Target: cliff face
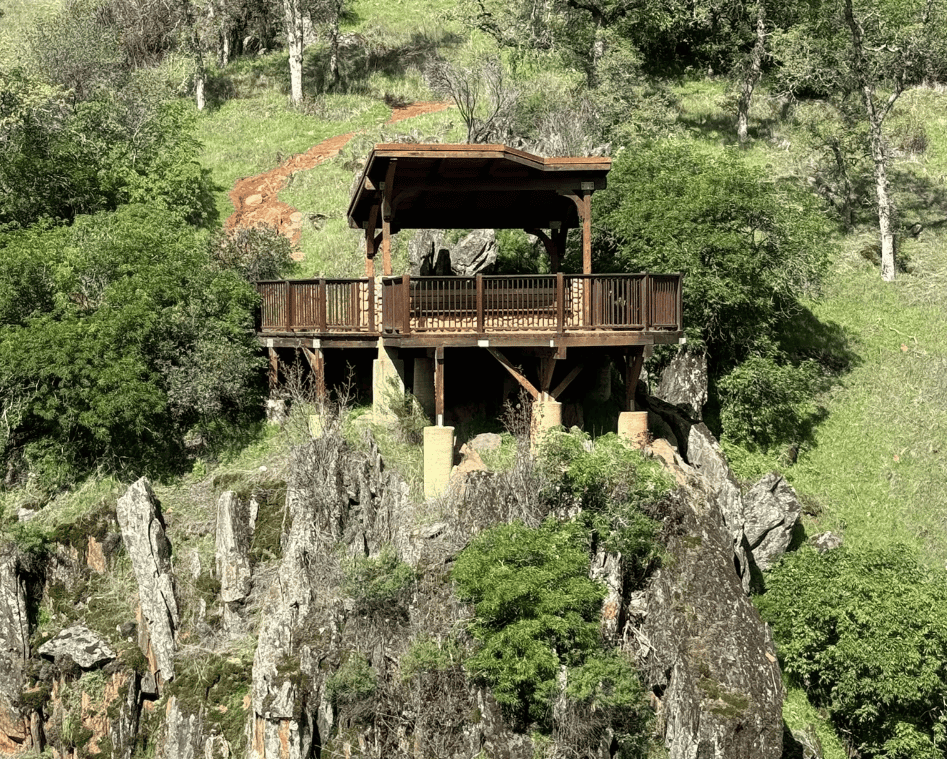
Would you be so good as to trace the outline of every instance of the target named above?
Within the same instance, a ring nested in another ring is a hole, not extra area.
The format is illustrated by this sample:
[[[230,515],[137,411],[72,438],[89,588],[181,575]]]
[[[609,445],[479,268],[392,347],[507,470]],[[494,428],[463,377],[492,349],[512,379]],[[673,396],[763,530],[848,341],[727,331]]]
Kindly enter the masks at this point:
[[[236,491],[200,495],[188,512],[165,513],[147,481],[137,481],[117,503],[104,504],[91,529],[77,530],[42,551],[7,550],[0,558],[0,753],[11,755],[50,749],[54,757],[98,755],[113,757],[300,759],[323,756],[510,757],[556,756],[557,749],[512,730],[488,690],[471,681],[462,665],[470,610],[458,601],[448,575],[453,559],[474,534],[499,520],[537,521],[543,512],[528,466],[506,474],[470,473],[443,502],[417,505],[400,477],[386,468],[375,446],[355,451],[338,436],[326,435],[296,448],[285,486],[270,480]],[[602,634],[636,663],[656,710],[656,733],[672,759],[778,757],[781,753],[781,684],[772,642],[747,596],[738,564],[747,550],[734,524],[725,522],[721,488],[658,442],[655,447],[681,486],[654,508],[668,557],[641,590],[627,586],[618,556],[599,552],[590,571],[609,588],[602,610]],[[608,758],[615,749],[605,735],[582,755]]]

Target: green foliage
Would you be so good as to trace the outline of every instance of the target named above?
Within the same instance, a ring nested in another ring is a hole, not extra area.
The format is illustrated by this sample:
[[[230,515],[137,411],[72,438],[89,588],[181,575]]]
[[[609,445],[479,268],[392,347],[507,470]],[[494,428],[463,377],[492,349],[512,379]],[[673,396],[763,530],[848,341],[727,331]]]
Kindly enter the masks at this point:
[[[570,433],[550,434],[544,439],[540,452],[540,461],[546,478],[552,485],[551,498],[560,500],[563,507],[582,506],[582,517],[606,550],[621,554],[624,569],[640,581],[661,557],[664,551],[657,539],[659,524],[643,511],[675,488],[675,482],[660,465],[646,459],[612,433],[590,441],[588,435],[577,430]]]
[[[55,487],[102,463],[117,469],[166,466],[172,456],[180,461],[186,433],[192,428],[257,413],[259,359],[250,327],[256,295],[245,281],[210,264],[204,238],[172,212],[137,206],[124,206],[117,211],[78,218],[68,231],[58,229],[0,234],[4,259],[15,262],[45,261],[40,276],[18,277],[30,306],[3,309],[11,320],[0,335],[0,396],[7,413],[6,449],[21,449],[23,458]],[[3,301],[15,304],[16,291],[9,290]]]
[[[579,666],[599,644],[597,615],[605,589],[588,578],[588,534],[581,524],[547,521],[535,531],[519,523],[496,526],[481,533],[460,553],[452,573],[462,598],[475,603],[475,616],[469,630],[481,646],[466,665],[474,676],[490,685],[497,701],[521,729],[548,720],[548,709],[556,691],[559,666]]]
[[[795,312],[798,297],[816,292],[827,262],[826,228],[820,211],[809,196],[791,187],[776,184],[730,149],[707,152],[691,142],[672,140],[659,143],[638,143],[620,152],[609,177],[609,188],[595,197],[598,222],[610,232],[597,246],[607,260],[595,267],[601,270],[684,272],[685,325],[691,341],[706,344],[716,365],[732,366],[763,336],[772,335],[775,329]]]
[[[293,273],[292,246],[288,238],[280,233],[275,227],[267,225],[256,225],[251,227],[240,226],[234,229],[219,233],[211,248],[211,254],[222,268],[235,270],[248,281],[273,280],[289,276]]]
[[[427,672],[444,671],[459,664],[461,656],[461,650],[455,639],[449,638],[445,641],[440,641],[430,637],[425,637],[414,641],[406,653],[400,658],[399,663],[402,679],[408,679]]]
[[[357,652],[350,652],[344,659],[338,670],[326,679],[325,688],[328,699],[336,706],[356,703],[372,696],[377,688],[377,676],[370,663],[365,656]]]
[[[415,582],[415,573],[411,566],[399,560],[393,549],[385,547],[377,557],[356,557],[345,564],[345,590],[347,595],[355,600],[359,608],[366,611],[376,611],[396,606],[403,601]]]
[[[207,727],[221,734],[228,741],[231,751],[240,751],[246,741],[245,725],[247,716],[244,701],[250,691],[251,684],[252,652],[243,652],[237,655],[212,653],[180,658],[176,664],[175,679],[168,684],[168,694],[178,699],[179,707],[190,713],[202,713]]]
[[[196,161],[200,147],[194,138],[195,115],[185,103],[172,101],[164,85],[143,73],[134,75],[118,89],[105,88],[83,100],[74,93],[39,81],[16,69],[0,86],[0,223],[25,227],[44,217],[71,220],[77,215],[115,208],[121,203],[144,202],[169,210],[194,223],[209,223],[216,219],[208,176]]]
[[[821,556],[810,548],[787,556],[767,576],[767,592],[757,600],[762,615],[772,626],[785,673],[804,687],[814,705],[826,708],[836,726],[850,737],[854,747],[865,756],[892,759],[915,757],[941,757],[947,740],[947,712],[944,707],[947,681],[943,663],[947,657],[947,578],[942,570],[927,570],[908,547],[895,546],[858,552],[846,546]]]
[[[812,364],[799,364],[781,345],[781,338],[802,312],[800,298],[817,295],[828,260],[828,232],[823,215],[811,196],[791,186],[772,181],[737,153],[727,149],[710,152],[689,141],[674,140],[657,143],[639,143],[621,152],[610,175],[609,185],[596,204],[599,221],[608,231],[597,243],[602,259],[596,268],[607,270],[683,272],[684,324],[692,344],[706,347],[712,380],[724,376],[751,357],[751,364],[730,378],[728,392],[717,400],[736,404],[732,410],[723,409],[735,435],[757,445],[767,445],[805,426],[807,406],[802,400],[815,375]],[[747,424],[746,388],[759,381],[780,404],[769,418],[757,424]]]
[[[725,435],[750,449],[766,449],[787,441],[799,441],[808,437],[808,428],[817,411],[813,398],[822,381],[821,371],[815,361],[809,360],[796,365],[780,362],[772,354],[750,356],[719,380],[718,388],[721,404],[721,424]]]

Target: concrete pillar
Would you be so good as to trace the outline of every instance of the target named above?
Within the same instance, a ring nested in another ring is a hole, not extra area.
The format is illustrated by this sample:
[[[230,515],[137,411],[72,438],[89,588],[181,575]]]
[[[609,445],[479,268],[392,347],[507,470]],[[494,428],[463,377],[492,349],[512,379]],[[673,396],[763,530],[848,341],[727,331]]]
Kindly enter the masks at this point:
[[[635,447],[639,449],[645,448],[649,444],[648,411],[628,411],[619,413],[618,426],[618,437],[629,442]]]
[[[547,400],[540,399],[533,402],[532,409],[531,441],[534,446],[539,442],[547,431],[562,424],[562,403],[551,399]]]
[[[434,420],[435,414],[434,360],[430,358],[417,356],[414,360],[414,378],[413,393],[428,419]]]
[[[397,359],[397,349],[386,348],[379,338],[378,357],[373,362],[373,382],[372,386],[373,402],[373,416],[376,421],[388,421],[392,418],[386,398],[392,393],[405,393],[404,372],[404,361]]]
[[[447,488],[453,465],[454,427],[447,427],[430,426],[423,429],[424,487],[425,498],[433,498],[443,495]]]

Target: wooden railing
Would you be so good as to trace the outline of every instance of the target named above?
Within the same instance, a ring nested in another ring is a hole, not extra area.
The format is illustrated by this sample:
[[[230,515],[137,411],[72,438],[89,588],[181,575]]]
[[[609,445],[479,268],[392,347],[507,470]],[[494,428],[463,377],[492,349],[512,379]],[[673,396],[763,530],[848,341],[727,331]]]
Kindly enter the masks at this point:
[[[479,333],[528,331],[561,332],[580,330],[681,330],[681,275],[620,274],[560,275],[529,275],[457,277],[391,277],[381,280],[381,297],[376,299],[374,281],[363,279],[325,279],[257,282],[262,301],[259,329],[266,332],[368,333],[409,334],[413,332]]]
[[[256,282],[257,289],[261,296],[261,308],[259,326],[260,331],[297,331],[333,333],[340,332],[360,332],[377,334],[377,319],[373,279],[312,279]]]
[[[596,329],[681,330],[681,275],[618,274],[596,275],[555,275],[451,277],[390,277],[383,281],[383,332],[406,334],[413,332],[468,332],[563,331]]]

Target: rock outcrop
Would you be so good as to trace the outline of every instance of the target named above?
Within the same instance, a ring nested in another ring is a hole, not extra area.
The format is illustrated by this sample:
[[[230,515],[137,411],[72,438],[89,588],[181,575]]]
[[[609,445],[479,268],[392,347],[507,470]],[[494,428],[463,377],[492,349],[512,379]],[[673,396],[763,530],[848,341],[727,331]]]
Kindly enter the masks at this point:
[[[474,230],[456,243],[449,245],[445,243],[443,230],[424,229],[417,232],[409,244],[409,263],[411,276],[470,276],[489,273],[497,260],[498,249],[495,231],[491,229],[482,229]]]
[[[792,540],[794,530],[800,519],[802,508],[794,490],[781,476],[775,473],[768,473],[743,496],[744,508],[744,531],[755,562],[760,570],[767,570],[788,548]]]
[[[626,606],[628,621],[624,633],[625,648],[633,653],[654,694],[670,759],[778,759],[782,752],[782,684],[772,637],[745,592],[731,559],[732,531],[724,522],[720,502],[691,468],[681,463],[670,466],[684,486],[671,496],[664,505],[669,557],[648,582],[645,592]]]
[[[661,374],[657,388],[653,392],[654,396],[670,404],[680,407],[695,419],[701,420],[703,407],[708,398],[708,379],[706,354],[682,347]]]
[[[147,478],[140,478],[117,502],[117,516],[123,539],[137,582],[140,607],[146,629],[146,637],[139,637],[154,672],[157,681],[170,681],[174,676],[175,635],[180,623],[170,564],[171,546],[167,538],[160,507]]]
[[[11,544],[0,550],[0,752],[13,753],[26,749],[31,745],[29,719],[24,718],[16,706],[24,683],[24,671],[30,652],[29,640],[30,632],[28,613],[28,587],[21,565],[19,552]]]
[[[116,655],[103,639],[83,625],[74,625],[63,630],[53,638],[42,645],[37,651],[39,655],[54,659],[63,657],[72,661],[82,669],[93,669],[114,660]]]
[[[249,554],[252,536],[251,513],[250,503],[241,499],[232,491],[226,491],[218,498],[217,507],[215,541],[216,553],[215,557],[217,576],[220,582],[220,599],[223,609],[224,626],[228,629],[232,629],[238,620],[238,610],[247,598],[251,589],[251,571]]]

